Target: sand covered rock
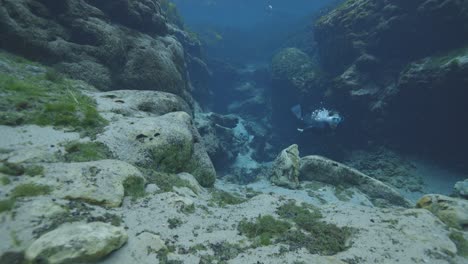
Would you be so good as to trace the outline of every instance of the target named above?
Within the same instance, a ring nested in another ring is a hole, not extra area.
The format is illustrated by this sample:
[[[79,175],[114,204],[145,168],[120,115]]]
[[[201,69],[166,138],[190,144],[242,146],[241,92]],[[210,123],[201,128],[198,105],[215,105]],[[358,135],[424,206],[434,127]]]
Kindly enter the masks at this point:
[[[274,184],[279,186],[283,186],[289,188],[294,189],[299,187],[299,176],[300,160],[298,146],[295,144],[287,148],[282,151],[275,160],[273,165],[271,169],[270,181]]]
[[[121,205],[124,194],[124,188],[123,184],[126,179],[130,177],[135,177],[142,178],[141,172],[133,166],[125,162],[117,160],[103,160],[99,161],[74,163],[60,163],[44,164],[45,169],[44,172],[45,177],[34,181],[44,185],[52,186],[52,195],[61,198],[82,200],[90,203],[112,207],[116,207]]]
[[[426,209],[430,211],[435,215],[442,221],[449,226],[460,229],[464,230],[468,230],[468,201],[461,199],[449,197],[443,195],[433,194],[423,196],[416,204],[417,208],[422,208]]]
[[[66,224],[50,232],[43,235],[29,246],[25,253],[26,257],[29,261],[37,261],[44,260],[51,264],[79,263],[96,261],[107,255],[111,252],[121,247],[127,240],[127,235],[125,231],[122,227],[117,227],[101,222],[87,223],[89,224],[77,223]]]
[[[98,136],[97,140],[106,144],[116,157],[124,161],[161,172],[174,173],[188,172],[195,176],[199,183],[203,186],[211,186],[215,179],[216,173],[200,139],[200,137],[196,129],[193,125],[193,121],[189,114],[185,112],[173,112],[157,117],[131,118],[121,118],[112,123],[107,127],[105,132]]]
[[[301,159],[300,164],[300,174],[299,178],[302,180],[307,180],[318,181],[334,185],[354,186],[374,200],[382,200],[394,205],[408,207],[412,205],[395,190],[389,186],[356,170],[352,168],[332,160],[319,156],[306,156]]]

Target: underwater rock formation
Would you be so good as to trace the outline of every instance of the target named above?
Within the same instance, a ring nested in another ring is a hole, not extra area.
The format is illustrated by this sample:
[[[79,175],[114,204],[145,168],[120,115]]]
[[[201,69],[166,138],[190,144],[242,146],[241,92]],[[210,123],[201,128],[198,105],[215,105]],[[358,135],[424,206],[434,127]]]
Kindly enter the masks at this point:
[[[297,145],[292,145],[282,151],[275,160],[272,166],[270,176],[270,181],[274,184],[279,186],[283,186],[288,188],[295,189],[299,187],[299,173],[300,159],[298,147]]]
[[[158,117],[126,118],[125,117],[111,123],[102,134],[98,136],[97,140],[106,144],[113,153],[121,160],[140,166],[162,172],[173,173],[188,172],[193,174],[204,187],[212,186],[216,177],[216,173],[201,141],[201,138],[196,129],[193,125],[191,117],[185,112],[173,112]]]
[[[31,244],[25,254],[27,260],[34,262],[39,261],[39,262],[46,261],[46,263],[55,264],[77,263],[90,262],[98,260],[104,257],[113,251],[119,248],[126,243],[128,237],[123,227],[116,227],[106,223],[99,222],[87,223],[89,224],[77,223],[66,224],[50,232],[45,234]]]
[[[216,173],[197,129],[191,116],[192,112],[187,103],[180,97],[169,93],[154,91],[141,91],[121,90],[108,92],[90,93],[92,97],[96,99],[98,111],[107,119],[112,121],[102,134],[98,135],[97,140],[105,144],[119,159],[141,167],[167,173],[175,173],[188,172],[194,175],[203,186],[212,186],[216,177]]]
[[[0,28],[2,32],[0,47],[32,59],[44,62],[73,77],[84,80],[103,90],[126,89],[153,90],[170,92],[188,98],[188,87],[183,47],[177,39],[169,33],[165,16],[161,9],[159,0],[117,1],[100,1],[68,0],[59,2],[46,0],[7,0],[2,2],[0,9]]]
[[[240,151],[242,144],[242,139],[237,138],[233,129],[237,126],[239,119],[233,115],[222,115],[214,113],[205,114],[197,113],[195,120],[197,128],[200,133],[202,140],[207,152],[217,169],[227,168],[236,158]]]
[[[426,209],[430,211],[446,224],[451,227],[463,230],[468,230],[468,201],[461,199],[449,197],[443,195],[435,194],[429,194],[424,196],[417,202],[416,207]]]
[[[467,83],[466,51],[468,28],[468,7],[465,2],[456,0],[438,1],[419,0],[413,1],[358,0],[348,0],[316,21],[315,33],[321,65],[333,80],[326,94],[326,100],[341,106],[341,111],[354,113],[347,119],[351,133],[359,133],[380,140],[391,141],[398,146],[415,149],[420,149],[429,144],[434,146],[429,150],[423,150],[432,155],[443,155],[449,151],[456,157],[461,157],[462,153],[450,149],[454,144],[468,146],[468,140],[463,135],[468,134],[467,117],[462,114],[468,95],[465,88]]]
[[[362,57],[369,54],[379,59],[381,63],[400,61],[404,62],[431,55],[438,51],[456,48],[465,41],[464,37],[468,32],[467,22],[468,18],[468,8],[464,2],[456,0],[438,1],[425,0],[405,1],[373,0],[347,0],[329,13],[319,19],[316,24],[315,36],[319,47],[322,64],[330,72],[341,73],[353,63],[360,68],[371,72],[373,64],[377,62],[373,59]]]
[[[300,164],[300,169],[299,180],[313,180],[335,185],[343,185],[354,186],[367,195],[375,201],[380,202],[406,207],[410,207],[411,203],[404,198],[395,190],[391,187],[354,169],[332,160],[318,156],[306,156],[301,159]]]
[[[287,48],[280,51],[273,57],[271,65],[272,69],[272,76],[274,81],[285,81],[288,85],[281,89],[292,89],[289,94],[295,94],[299,96],[304,95],[311,92],[310,89],[318,89],[317,84],[319,75],[317,66],[312,61],[307,54],[296,48]]]
[[[98,204],[103,206],[114,207],[120,206],[124,197],[124,182],[130,178],[137,178],[144,184],[145,181],[140,171],[133,166],[125,162],[117,160],[101,160],[101,161],[69,163],[55,163],[44,165],[44,176],[41,180],[33,181],[37,184],[41,184],[52,187],[54,196],[66,199],[83,200],[93,204]]]

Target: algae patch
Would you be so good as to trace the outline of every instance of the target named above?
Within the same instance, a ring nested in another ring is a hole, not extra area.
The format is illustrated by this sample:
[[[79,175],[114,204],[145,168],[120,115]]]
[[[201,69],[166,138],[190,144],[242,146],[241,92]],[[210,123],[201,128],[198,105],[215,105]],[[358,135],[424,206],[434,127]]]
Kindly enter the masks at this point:
[[[32,183],[25,183],[27,184],[22,184],[17,186],[12,190],[11,195],[13,198],[24,197],[30,197],[35,196],[46,195],[50,193],[52,191],[50,186]]]
[[[83,143],[77,142],[71,142],[65,146],[66,154],[64,155],[65,161],[70,162],[81,162],[94,161],[106,159],[112,159],[113,155],[106,145],[100,142],[87,142]]]
[[[254,244],[263,246],[267,246],[272,244],[272,240],[276,239],[283,235],[291,228],[291,224],[285,221],[278,220],[273,217],[274,216],[268,215],[257,217],[254,222],[250,222],[246,220],[243,220],[239,223],[238,228],[239,232],[244,235],[251,239],[254,239]]]
[[[132,197],[133,200],[136,200],[137,198],[144,197],[145,195],[145,182],[143,178],[135,176],[130,176],[123,182],[124,190],[124,195]]]
[[[253,246],[266,246],[275,243],[282,243],[288,245],[290,252],[302,248],[307,249],[311,254],[332,255],[345,250],[348,248],[347,242],[351,235],[351,229],[345,227],[341,227],[321,221],[323,217],[319,210],[312,206],[307,205],[299,206],[292,202],[288,202],[277,209],[276,213],[280,216],[279,220],[270,215],[260,216],[253,221],[242,220],[238,226],[240,233],[253,240]]]
[[[464,237],[463,233],[456,231],[454,231],[449,234],[449,238],[455,243],[457,250],[457,254],[464,257],[468,257],[468,240]]]
[[[52,126],[60,128],[70,129],[80,132],[85,135],[93,136],[100,132],[107,123],[98,113],[95,102],[90,98],[84,95],[78,90],[73,88],[73,81],[58,77],[49,72],[44,74],[22,76],[22,78],[0,73],[0,94],[3,98],[0,101],[0,125],[15,126],[29,124],[34,124],[42,126]]]
[[[6,212],[11,210],[14,207],[15,201],[14,199],[6,199],[4,200],[0,200],[0,213]]]
[[[232,194],[225,191],[219,190],[213,190],[211,194],[212,194],[212,197],[211,202],[212,202],[221,207],[223,207],[227,205],[235,205],[243,203],[247,200],[237,195]]]
[[[42,175],[44,171],[44,167],[39,165],[27,165],[12,163],[4,162],[0,164],[0,173],[1,173],[12,176],[20,176],[24,175],[33,176]]]

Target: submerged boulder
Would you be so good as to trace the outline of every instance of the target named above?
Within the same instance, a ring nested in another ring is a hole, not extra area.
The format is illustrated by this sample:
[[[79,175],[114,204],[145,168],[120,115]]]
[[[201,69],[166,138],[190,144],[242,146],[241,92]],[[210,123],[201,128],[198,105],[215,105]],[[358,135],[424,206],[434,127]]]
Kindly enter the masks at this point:
[[[53,186],[53,196],[68,199],[85,201],[94,204],[112,207],[118,207],[122,202],[125,193],[124,186],[125,180],[131,177],[137,177],[144,181],[142,174],[137,168],[125,162],[117,160],[100,160],[100,161],[69,163],[58,163],[44,164],[45,169],[43,174],[46,176],[36,181],[42,184]]]
[[[98,136],[97,140],[107,145],[116,157],[127,162],[146,168],[161,172],[174,173],[188,172],[195,176],[201,185],[205,187],[212,186],[216,177],[216,173],[209,157],[201,141],[201,138],[193,124],[192,118],[185,112],[173,112],[161,116],[136,118],[130,117],[123,117],[113,122],[107,127],[105,132]]]
[[[282,151],[275,160],[270,173],[270,181],[276,185],[280,186],[284,186],[293,189],[299,188],[299,175],[300,159],[299,154],[298,145],[295,144],[287,148]]]
[[[463,230],[468,230],[468,201],[462,199],[449,197],[443,195],[435,194],[431,194],[423,196],[417,203],[415,207],[426,209],[430,211],[435,215],[443,222],[449,226],[455,228]]]
[[[319,156],[306,156],[301,159],[300,164],[300,170],[299,179],[302,180],[317,181],[335,185],[342,185],[355,187],[375,201],[388,203],[394,205],[406,207],[410,207],[412,205],[395,190],[391,187],[354,169],[345,165],[329,159]]]
[[[35,263],[44,262],[51,264],[84,263],[94,262],[104,257],[113,251],[121,247],[128,239],[127,235],[123,227],[116,227],[106,223],[98,222],[90,223],[77,223],[65,224],[54,230],[43,235],[29,246],[25,253],[26,259]]]

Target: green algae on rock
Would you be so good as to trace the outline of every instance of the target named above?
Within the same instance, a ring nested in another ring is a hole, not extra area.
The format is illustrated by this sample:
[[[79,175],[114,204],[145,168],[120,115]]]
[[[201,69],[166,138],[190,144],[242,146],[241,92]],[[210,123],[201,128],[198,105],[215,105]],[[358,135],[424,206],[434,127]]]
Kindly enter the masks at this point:
[[[113,155],[107,147],[107,146],[100,142],[71,142],[64,146],[66,153],[64,156],[65,161],[70,162],[81,162],[94,161],[108,159],[112,159]]]
[[[35,196],[46,195],[51,194],[52,190],[51,186],[33,183],[23,183],[25,184],[21,184],[14,187],[11,192],[11,196],[14,198],[25,197],[30,197]]]
[[[221,190],[214,189],[211,193],[212,197],[210,201],[221,207],[224,207],[228,205],[235,205],[243,203],[247,201],[247,199],[243,198],[238,195],[234,194]]]
[[[0,200],[0,213],[7,212],[14,208],[15,200],[13,199],[3,199],[5,200]]]
[[[130,176],[125,179],[123,183],[124,191],[124,195],[132,197],[133,200],[136,200],[138,198],[140,198],[145,196],[145,179],[141,177],[135,176]]]
[[[257,217],[254,222],[250,222],[246,220],[241,221],[238,226],[238,229],[242,235],[243,234],[249,238],[256,239],[254,243],[260,246],[267,246],[271,244],[275,240],[279,238],[287,232],[291,228],[291,224],[285,221],[275,219],[272,215],[266,215]]]
[[[71,80],[55,82],[46,79],[46,75],[27,75],[22,78],[17,77],[0,72],[0,85],[3,98],[0,102],[0,113],[1,119],[0,124],[14,126],[26,124],[36,124],[41,126],[45,126],[49,125],[61,128],[71,129],[81,132],[85,135],[94,136],[108,123],[97,113],[95,102],[74,88]]]
[[[120,159],[144,168],[160,172],[177,174],[178,173],[187,172],[193,175],[202,186],[207,187],[211,187],[215,181],[216,173],[212,164],[200,140],[200,136],[193,124],[192,118],[185,112],[172,112],[157,117],[125,118],[116,120],[110,124],[102,134],[98,136],[97,140],[106,144],[113,153]]]

